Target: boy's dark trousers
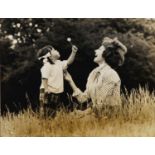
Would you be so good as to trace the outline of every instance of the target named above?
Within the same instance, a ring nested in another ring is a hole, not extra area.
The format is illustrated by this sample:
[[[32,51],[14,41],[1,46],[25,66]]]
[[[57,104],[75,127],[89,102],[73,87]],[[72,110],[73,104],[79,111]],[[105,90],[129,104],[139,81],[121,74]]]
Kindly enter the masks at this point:
[[[61,93],[59,94],[49,93],[51,94],[46,94],[46,100],[44,104],[44,115],[50,117],[48,116],[55,117],[56,116],[56,112],[62,108],[63,106],[63,104],[61,98]]]

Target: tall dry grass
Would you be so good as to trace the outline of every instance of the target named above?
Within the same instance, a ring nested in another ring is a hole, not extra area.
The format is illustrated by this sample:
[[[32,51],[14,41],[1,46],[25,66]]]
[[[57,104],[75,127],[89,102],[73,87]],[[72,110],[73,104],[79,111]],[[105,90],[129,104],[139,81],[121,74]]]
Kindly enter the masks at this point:
[[[0,118],[1,126],[1,136],[155,136],[155,97],[153,93],[151,94],[146,89],[139,88],[139,90],[133,90],[131,94],[126,97],[122,94],[122,102],[124,106],[119,110],[111,111],[109,108],[108,111],[104,109],[99,115],[97,111],[95,112],[91,112],[87,113],[82,111],[78,111],[76,110],[71,113],[65,113],[64,111],[58,112],[56,117],[54,119],[47,117],[48,118],[43,117],[41,113],[33,113],[29,110],[22,114],[14,115],[8,113],[8,115]]]

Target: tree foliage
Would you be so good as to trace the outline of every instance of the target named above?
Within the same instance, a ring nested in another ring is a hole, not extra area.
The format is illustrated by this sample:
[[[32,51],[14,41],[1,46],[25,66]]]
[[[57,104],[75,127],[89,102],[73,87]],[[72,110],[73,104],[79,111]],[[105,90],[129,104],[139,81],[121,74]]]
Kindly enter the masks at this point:
[[[102,38],[106,36],[113,37],[117,37],[127,46],[128,50],[125,63],[122,67],[117,70],[122,80],[122,84],[129,89],[136,88],[140,85],[144,86],[147,84],[151,90],[155,88],[155,19],[0,19],[0,33],[1,37],[0,41],[1,63],[2,73],[3,77],[8,75],[15,70],[26,62],[28,62],[34,59],[38,49],[48,44],[52,45],[57,48],[60,52],[62,59],[66,59],[69,55],[71,48],[69,44],[67,43],[66,38],[71,36],[73,43],[78,46],[79,50],[78,54],[74,63],[69,69],[74,78],[76,82],[80,87],[84,89],[87,77],[89,73],[95,66],[92,60],[94,56],[94,49],[100,45]],[[12,44],[8,39],[12,40]]]

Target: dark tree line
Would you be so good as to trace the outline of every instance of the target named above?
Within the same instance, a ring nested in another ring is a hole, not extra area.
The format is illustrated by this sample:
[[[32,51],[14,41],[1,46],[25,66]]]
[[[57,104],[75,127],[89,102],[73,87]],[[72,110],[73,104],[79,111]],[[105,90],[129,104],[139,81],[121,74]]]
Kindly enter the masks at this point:
[[[110,37],[116,37],[126,45],[128,49],[128,52],[126,56],[126,60],[123,67],[117,69],[118,72],[122,80],[122,87],[126,87],[129,91],[133,88],[138,88],[140,84],[142,86],[148,85],[149,89],[151,90],[155,89],[155,19],[121,19],[116,19],[0,19],[0,60],[1,78],[1,82],[5,81],[6,83],[11,79],[20,75],[19,72],[24,72],[24,66],[28,66],[35,60],[38,49],[48,44],[52,45],[60,51],[61,57],[63,59],[67,58],[71,51],[71,47],[66,40],[68,37],[72,37],[73,43],[77,45],[79,49],[77,56],[74,63],[69,69],[73,77],[77,84],[81,89],[85,89],[85,84],[89,73],[95,66],[94,62],[93,64],[94,51],[101,43],[102,38],[107,36]]]
[[[126,57],[126,61],[123,67],[117,70],[121,77],[124,85],[129,89],[133,88],[138,87],[139,84],[143,85],[148,84],[152,90],[155,86],[155,20],[151,19],[1,19],[0,33],[1,37],[0,42],[1,62],[2,72],[2,78],[3,78],[12,72],[24,63],[28,62],[34,58],[37,52],[37,50],[45,45],[50,44],[57,48],[60,52],[63,59],[67,58],[71,50],[70,45],[65,41],[68,36],[72,38],[73,42],[79,47],[79,52],[77,56],[76,61],[70,69],[75,79],[80,86],[80,87],[84,88],[84,84],[89,72],[96,65],[92,63],[92,61],[94,54],[94,49],[100,45],[101,41],[104,36],[117,37],[126,45],[128,49],[128,53]],[[10,49],[11,44],[5,38],[10,35],[14,36],[13,37],[17,43],[14,49]]]

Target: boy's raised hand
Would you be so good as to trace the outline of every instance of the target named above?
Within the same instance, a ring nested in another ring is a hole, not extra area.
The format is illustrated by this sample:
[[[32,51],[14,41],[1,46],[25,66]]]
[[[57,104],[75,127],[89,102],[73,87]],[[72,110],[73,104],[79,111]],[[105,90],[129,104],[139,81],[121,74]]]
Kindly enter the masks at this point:
[[[74,45],[72,43],[72,51],[68,59],[67,58],[67,63],[68,65],[72,64],[75,59],[76,54],[78,50],[78,48]]]
[[[72,52],[76,53],[78,50],[78,48],[74,45],[72,45]]]

